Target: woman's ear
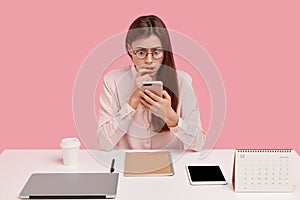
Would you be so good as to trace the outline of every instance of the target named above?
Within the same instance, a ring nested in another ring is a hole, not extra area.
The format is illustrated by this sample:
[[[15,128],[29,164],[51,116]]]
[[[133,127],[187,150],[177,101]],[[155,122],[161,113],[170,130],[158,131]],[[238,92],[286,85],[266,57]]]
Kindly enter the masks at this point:
[[[127,43],[127,49],[128,53],[132,56],[133,52],[133,50],[131,46]]]

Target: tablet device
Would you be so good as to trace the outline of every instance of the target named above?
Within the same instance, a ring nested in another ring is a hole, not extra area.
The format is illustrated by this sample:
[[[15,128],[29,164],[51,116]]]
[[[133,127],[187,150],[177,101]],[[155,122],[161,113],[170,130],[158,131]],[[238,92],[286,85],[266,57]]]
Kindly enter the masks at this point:
[[[186,165],[187,172],[189,180],[192,186],[193,185],[206,185],[223,184],[221,185],[227,184],[227,183],[226,179],[225,179],[220,167],[217,165],[206,165],[192,164],[188,164],[190,165]]]

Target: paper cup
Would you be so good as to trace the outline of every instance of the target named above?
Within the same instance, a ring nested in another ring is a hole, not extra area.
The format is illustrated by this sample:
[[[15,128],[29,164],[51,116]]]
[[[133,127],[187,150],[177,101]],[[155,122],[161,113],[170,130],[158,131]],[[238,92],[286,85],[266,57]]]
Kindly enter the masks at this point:
[[[79,162],[79,155],[80,141],[76,138],[63,138],[60,144],[62,150],[63,160],[64,165],[72,166],[73,165],[77,165]]]

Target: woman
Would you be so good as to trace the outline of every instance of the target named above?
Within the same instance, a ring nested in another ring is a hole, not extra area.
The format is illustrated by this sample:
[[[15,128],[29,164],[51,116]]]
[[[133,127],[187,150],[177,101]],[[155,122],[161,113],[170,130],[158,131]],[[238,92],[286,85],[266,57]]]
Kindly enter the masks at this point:
[[[131,66],[124,67],[110,72],[104,77],[103,86],[100,97],[100,106],[98,128],[98,141],[102,150],[123,149],[175,149],[199,151],[204,143],[205,135],[203,134],[197,102],[192,86],[192,80],[189,75],[181,71],[176,71],[169,35],[165,25],[161,19],[156,16],[151,15],[138,17],[131,25],[127,34],[126,41],[126,49],[133,63]],[[163,81],[163,95],[161,97],[148,90],[143,91],[141,87],[143,82],[156,80]]]

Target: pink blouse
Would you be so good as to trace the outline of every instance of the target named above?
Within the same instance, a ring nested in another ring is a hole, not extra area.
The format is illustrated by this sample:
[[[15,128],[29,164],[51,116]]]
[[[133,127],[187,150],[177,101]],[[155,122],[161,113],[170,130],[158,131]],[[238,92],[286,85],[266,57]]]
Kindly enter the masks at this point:
[[[132,65],[111,71],[104,77],[102,89],[100,96],[100,106],[97,135],[98,133],[98,141],[101,149],[108,151],[115,149],[169,149],[188,150],[199,151],[204,144],[205,139],[205,135],[201,125],[200,116],[197,102],[192,85],[192,79],[187,73],[177,70],[179,90],[179,103],[177,109],[177,113],[179,117],[179,121],[177,127],[172,127],[169,131],[155,132],[151,129],[151,114],[139,104],[136,110],[131,107],[127,102],[131,95],[135,87],[135,77],[137,72],[134,66]]]

